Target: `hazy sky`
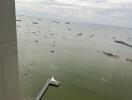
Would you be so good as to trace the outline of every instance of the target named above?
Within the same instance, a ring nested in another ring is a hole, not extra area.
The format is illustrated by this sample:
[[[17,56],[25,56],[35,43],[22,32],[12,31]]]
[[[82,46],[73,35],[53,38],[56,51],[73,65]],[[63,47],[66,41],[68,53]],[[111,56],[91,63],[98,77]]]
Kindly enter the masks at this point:
[[[41,16],[53,18],[58,18],[70,20],[74,20],[84,22],[96,23],[101,24],[115,25],[118,26],[131,27],[132,29],[132,0],[16,0],[16,4],[17,14],[33,15],[37,16]]]

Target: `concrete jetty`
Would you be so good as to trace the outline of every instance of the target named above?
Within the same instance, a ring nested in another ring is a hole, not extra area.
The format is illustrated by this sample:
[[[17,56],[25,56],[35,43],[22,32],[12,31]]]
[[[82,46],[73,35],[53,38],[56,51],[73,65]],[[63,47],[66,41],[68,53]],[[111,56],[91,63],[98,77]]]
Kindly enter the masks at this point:
[[[55,80],[53,76],[52,77],[52,78],[47,80],[46,84],[44,86],[37,96],[36,99],[37,100],[41,100],[41,99],[46,91],[48,89],[49,85],[58,86],[60,85],[60,82]]]

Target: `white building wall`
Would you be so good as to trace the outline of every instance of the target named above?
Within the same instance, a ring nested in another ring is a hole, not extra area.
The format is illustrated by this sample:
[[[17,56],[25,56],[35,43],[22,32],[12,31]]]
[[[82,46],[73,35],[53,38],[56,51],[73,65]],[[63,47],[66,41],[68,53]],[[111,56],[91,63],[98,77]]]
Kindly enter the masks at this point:
[[[19,86],[18,79],[19,81],[18,72],[18,64],[17,49],[16,32],[16,27],[15,10],[15,1],[13,0],[0,0],[0,100],[19,100]]]

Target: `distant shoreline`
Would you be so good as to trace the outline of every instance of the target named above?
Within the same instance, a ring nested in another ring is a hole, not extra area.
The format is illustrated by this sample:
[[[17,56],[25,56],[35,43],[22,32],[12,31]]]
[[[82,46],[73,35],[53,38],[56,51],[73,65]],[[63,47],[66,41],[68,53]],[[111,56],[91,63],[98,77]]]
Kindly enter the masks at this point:
[[[76,21],[67,19],[68,20],[60,18],[59,20],[59,18],[55,18],[42,16],[35,16],[37,15],[33,16],[35,15],[32,16],[19,14],[16,14],[16,16],[24,16],[28,17],[41,18],[50,19],[64,21],[69,21],[74,23],[75,22],[83,24],[86,24],[97,25],[105,27],[111,27],[116,28],[120,28],[132,30],[132,28],[128,27],[119,26],[115,26],[102,24],[93,23],[87,22]]]

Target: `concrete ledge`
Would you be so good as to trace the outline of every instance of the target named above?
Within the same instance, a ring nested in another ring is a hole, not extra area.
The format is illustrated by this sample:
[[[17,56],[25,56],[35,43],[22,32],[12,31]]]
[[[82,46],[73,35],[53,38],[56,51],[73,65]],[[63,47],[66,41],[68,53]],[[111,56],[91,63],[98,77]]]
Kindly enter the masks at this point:
[[[4,80],[4,76],[3,73],[4,75],[3,71],[2,62],[2,57],[0,57],[0,95],[0,100],[5,100],[5,93],[4,95],[5,91],[4,89],[5,85],[4,87],[4,81],[1,81],[2,80]]]
[[[19,90],[15,88],[17,88],[20,86],[18,86],[19,82],[18,84],[19,77],[17,73],[18,73],[18,62],[17,64],[18,60],[17,53],[13,53],[9,54],[5,56],[2,57],[2,64],[4,72],[4,79],[5,83],[4,81],[5,85],[6,89],[5,87],[6,95],[7,100],[19,100]]]
[[[18,69],[18,64],[17,49],[17,45],[16,26],[15,9],[15,0],[0,0],[0,100],[20,100],[19,97],[19,86],[18,80],[19,82]]]
[[[16,40],[10,40],[12,41],[0,42],[0,56],[1,56],[7,55],[14,52],[17,52],[17,44]]]

